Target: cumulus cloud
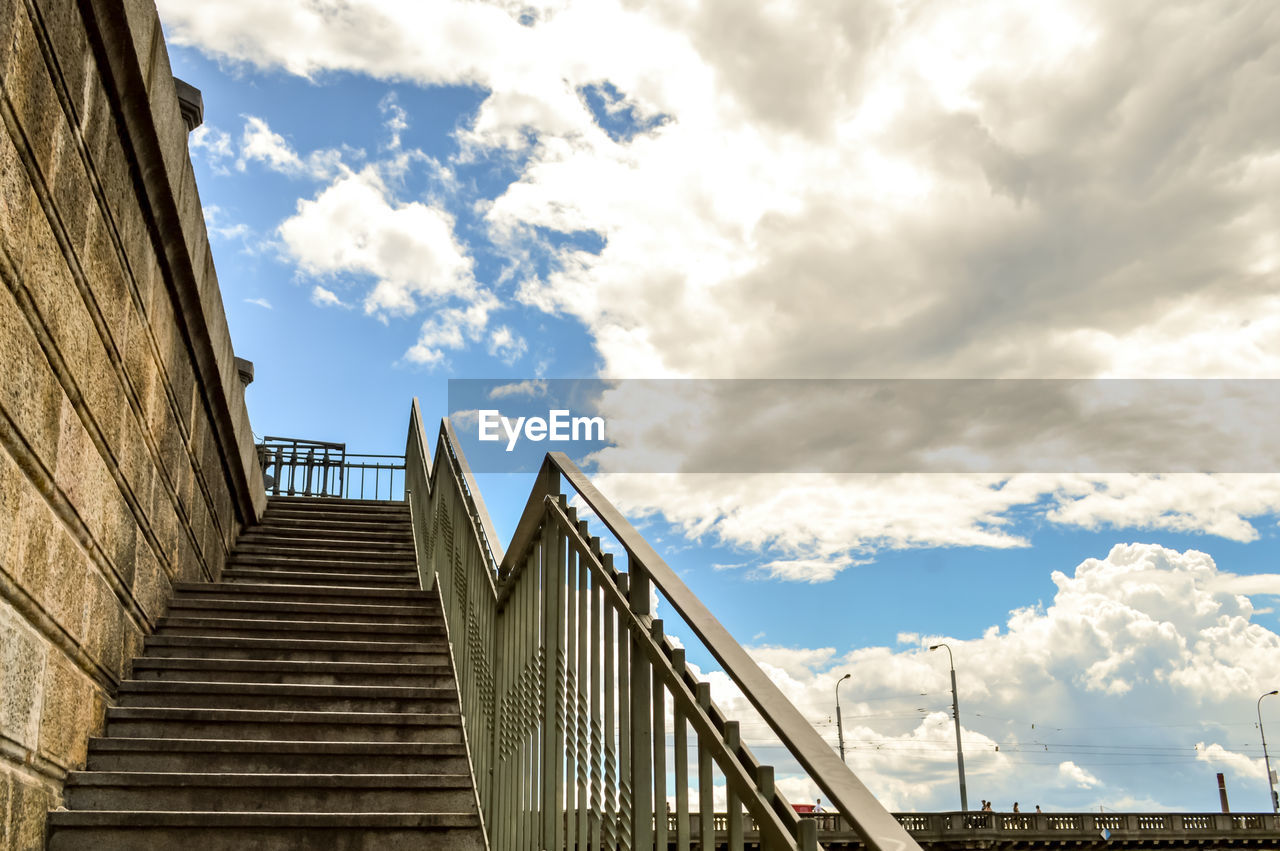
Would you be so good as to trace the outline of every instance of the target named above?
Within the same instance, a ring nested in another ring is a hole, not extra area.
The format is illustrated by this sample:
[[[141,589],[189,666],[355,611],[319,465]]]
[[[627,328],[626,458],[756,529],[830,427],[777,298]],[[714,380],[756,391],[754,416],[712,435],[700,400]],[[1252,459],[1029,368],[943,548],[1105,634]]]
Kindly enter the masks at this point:
[[[1262,758],[1251,758],[1239,752],[1228,750],[1218,743],[1212,743],[1207,745],[1203,742],[1199,742],[1196,746],[1198,758],[1212,766],[1229,770],[1239,777],[1265,779],[1266,775],[1265,762]]]
[[[1058,770],[1060,775],[1070,782],[1084,789],[1089,789],[1101,785],[1101,781],[1091,773],[1077,765],[1070,759],[1059,764]]]
[[[1135,7],[1075,0],[1028,6],[1004,0],[972,4],[802,3],[744,8],[715,0],[683,4],[564,3],[522,21],[523,9],[473,2],[413,4],[359,0],[335,16],[316,6],[233,1],[216,4],[160,3],[174,40],[219,55],[311,76],[336,69],[426,85],[477,85],[488,94],[460,137],[471,150],[527,150],[519,178],[488,207],[489,226],[516,247],[540,242],[555,260],[549,274],[528,278],[522,295],[530,304],[579,317],[590,331],[609,375],[1035,375],[1275,373],[1277,358],[1269,306],[1276,298],[1275,196],[1280,195],[1280,120],[1242,106],[1280,79],[1280,63],[1269,50],[1280,26],[1263,6],[1241,4],[1231,16],[1210,2],[1174,8],[1152,0]],[[627,138],[608,133],[583,92],[605,80],[615,92],[606,111],[626,109],[651,130]],[[599,253],[561,246],[550,237],[586,230],[605,238]],[[254,132],[264,162],[298,168],[276,139]]]
[[[314,275],[354,274],[372,276],[376,282],[363,300],[366,313],[377,315],[407,315],[417,312],[423,300],[436,301],[453,297],[475,301],[478,292],[472,272],[472,261],[453,233],[453,218],[442,208],[420,202],[398,202],[373,165],[356,172],[349,172],[337,178],[313,199],[298,201],[296,213],[280,225],[279,232],[286,250],[304,272]]]
[[[1062,811],[1121,806],[1102,791],[1124,785],[1129,771],[1159,764],[1164,781],[1143,807],[1211,809],[1213,790],[1199,767],[1207,763],[1241,781],[1263,774],[1253,715],[1256,696],[1280,679],[1280,635],[1258,621],[1250,599],[1229,589],[1235,575],[1221,569],[1208,555],[1192,550],[1181,552],[1150,544],[1128,544],[1051,576],[1057,590],[1049,604],[1018,609],[975,639],[904,634],[898,647],[816,648],[765,646],[749,648],[757,663],[833,745],[837,744],[831,691],[842,675],[853,674],[841,696],[848,764],[891,809],[954,809],[956,769],[948,664],[924,647],[944,639],[955,653],[969,794],[1009,806],[1016,799],[1028,810],[1037,802]],[[734,717],[757,718],[731,681],[721,672],[708,673],[716,699]],[[754,747],[773,748],[777,742],[762,721],[744,723]],[[794,782],[806,800],[816,793],[805,777]],[[793,765],[779,768],[781,776],[801,777]]]
[[[359,0],[335,16],[309,4],[160,3],[174,40],[223,56],[312,77],[335,69],[425,85],[478,85],[487,95],[458,137],[467,151],[525,151],[518,178],[486,207],[491,234],[516,255],[534,248],[553,258],[548,273],[526,277],[520,295],[528,304],[581,319],[593,338],[608,375],[778,376],[1268,375],[1280,365],[1274,345],[1279,251],[1274,238],[1280,182],[1280,120],[1245,105],[1280,80],[1280,62],[1269,49],[1280,25],[1262,6],[1241,4],[1233,15],[1208,2],[1177,8],[1149,0],[1138,7],[1070,0],[1029,7],[1006,0],[964,5],[806,2],[750,7],[710,0],[684,4],[564,3],[534,10],[473,2],[413,4]],[[599,252],[567,246],[556,237],[586,230],[604,239]],[[606,128],[621,110],[646,130],[627,137]],[[277,143],[262,138],[264,160],[298,168]],[[603,81],[611,86],[602,111],[585,94]]]

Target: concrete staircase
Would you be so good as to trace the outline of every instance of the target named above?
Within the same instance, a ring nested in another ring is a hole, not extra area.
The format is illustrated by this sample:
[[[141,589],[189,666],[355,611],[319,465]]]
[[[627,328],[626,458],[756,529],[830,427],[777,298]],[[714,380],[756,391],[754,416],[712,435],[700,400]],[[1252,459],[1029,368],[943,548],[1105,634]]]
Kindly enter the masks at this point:
[[[485,845],[461,724],[457,691],[437,595],[419,590],[408,511],[404,504],[306,498],[273,498],[261,525],[242,535],[220,582],[178,584],[172,603],[107,715],[106,737],[90,741],[87,770],[70,774],[65,789],[67,809],[51,814],[48,847],[51,851],[179,848],[220,849],[483,849]]]

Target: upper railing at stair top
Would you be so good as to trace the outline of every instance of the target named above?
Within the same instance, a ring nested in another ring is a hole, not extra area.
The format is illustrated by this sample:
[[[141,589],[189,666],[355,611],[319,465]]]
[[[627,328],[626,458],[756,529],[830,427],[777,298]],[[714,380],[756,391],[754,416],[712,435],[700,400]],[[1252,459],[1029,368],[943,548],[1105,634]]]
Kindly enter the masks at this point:
[[[397,487],[396,472],[405,470],[404,456],[346,452],[346,444],[294,438],[267,436],[256,446],[268,495],[333,497],[352,499],[399,500],[403,498],[403,472]]]
[[[725,717],[651,610],[651,589],[675,612],[750,701],[784,747],[871,849],[919,848],[671,568],[564,454],[547,455],[507,551],[500,550],[480,494],[447,420],[441,424],[434,465],[429,463],[420,411],[414,401],[406,450],[406,489],[425,588],[438,583],[458,671],[463,715],[485,824],[493,847],[507,851],[542,848],[688,848],[695,839],[711,848],[712,819],[694,836],[690,829],[690,752],[694,753],[698,812],[726,809],[729,848],[743,848],[745,826],[755,824],[763,848],[817,848],[814,821],[800,818],[776,787],[772,768],[760,765],[741,739],[739,724]],[[628,563],[622,574],[561,491],[563,481],[609,532]],[[716,772],[725,780],[725,800],[718,808],[713,797]],[[669,775],[673,783],[672,831],[667,814]]]

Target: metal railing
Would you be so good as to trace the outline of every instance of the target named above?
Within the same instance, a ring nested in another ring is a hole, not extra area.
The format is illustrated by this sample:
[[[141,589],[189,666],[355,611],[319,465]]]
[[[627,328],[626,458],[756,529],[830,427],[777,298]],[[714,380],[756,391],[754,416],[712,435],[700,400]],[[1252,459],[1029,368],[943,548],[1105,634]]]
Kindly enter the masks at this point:
[[[332,497],[352,499],[399,500],[403,498],[404,474],[404,456],[346,452],[346,444],[294,438],[267,436],[256,447],[268,495]],[[398,488],[396,480],[396,471],[401,472]]]
[[[429,463],[420,412],[414,401],[406,450],[406,488],[424,587],[438,587],[452,642],[464,723],[482,812],[491,847],[505,851],[577,848],[667,849],[711,848],[716,841],[714,819],[698,820],[693,812],[713,813],[716,785],[724,783],[726,847],[743,849],[748,828],[765,849],[817,849],[817,823],[798,815],[775,785],[773,767],[761,765],[742,740],[739,723],[726,717],[651,610],[651,590],[659,593],[752,703],[793,759],[814,780],[868,848],[899,850],[919,847],[894,817],[881,806],[765,674],[658,555],[564,454],[547,454],[507,552],[501,551],[468,465],[446,420],[441,425],[434,464]],[[622,573],[561,490],[562,482],[598,518],[627,559]]]

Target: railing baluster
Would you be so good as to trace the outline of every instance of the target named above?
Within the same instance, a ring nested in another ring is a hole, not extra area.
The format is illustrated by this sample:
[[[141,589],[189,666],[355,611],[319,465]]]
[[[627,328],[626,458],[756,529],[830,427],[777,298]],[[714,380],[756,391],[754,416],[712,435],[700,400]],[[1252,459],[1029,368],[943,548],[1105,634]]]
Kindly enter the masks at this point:
[[[673,723],[674,775],[676,806],[676,851],[690,851],[689,788],[688,743],[688,726],[678,701],[673,701]],[[684,648],[676,648],[672,653],[672,665],[677,677],[683,676],[686,665]]]
[[[603,616],[604,632],[604,742],[605,750],[604,773],[604,826],[605,846],[610,849],[616,848],[621,839],[619,825],[620,771],[617,741],[617,718],[616,713],[618,644],[615,634],[616,613],[611,603],[606,603]],[[611,565],[611,554],[607,554],[606,565]]]
[[[590,768],[590,838],[588,847],[596,851],[602,848],[602,834],[604,815],[604,801],[601,786],[606,782],[602,768],[603,753],[602,688],[603,665],[602,658],[607,650],[602,631],[602,609],[603,603],[599,577],[593,577],[590,584],[590,649],[590,713],[591,735]]]
[[[625,612],[620,610],[616,613],[619,619],[617,631],[618,676],[617,682],[619,722],[618,752],[619,756],[619,847],[623,849],[633,849],[635,835],[632,761],[634,750],[634,744],[632,735],[633,707],[631,699],[631,665],[630,654],[631,644]],[[618,577],[619,589],[627,600],[628,586],[633,577],[629,573]]]
[[[563,581],[560,565],[560,531],[548,521],[544,526],[543,549],[543,641],[544,655],[542,716],[544,727],[542,766],[542,840],[544,849],[558,849],[562,847],[562,815],[555,805],[563,796],[563,790],[558,788],[563,760],[563,719],[560,714],[559,701],[560,692],[557,674],[561,650],[560,591]]]
[[[589,699],[589,566],[581,557],[574,555],[578,562],[577,615],[578,640],[577,655],[577,694],[578,700],[575,713],[577,720],[577,822],[576,833],[579,843],[585,846],[589,843],[589,793],[591,749],[591,729]]]
[[[630,706],[633,845],[634,849],[652,849],[654,840],[653,823],[654,810],[652,768],[653,735],[651,718],[650,665],[637,636],[632,632],[630,639],[630,666],[631,701]],[[634,557],[628,555],[629,595],[632,613],[638,616],[647,616],[650,611],[649,583],[646,575]]]
[[[652,804],[654,824],[653,846],[657,849],[668,849],[668,818],[669,806],[667,801],[666,774],[666,734],[665,719],[666,691],[662,669],[657,665],[652,665],[652,761],[653,799]],[[651,624],[651,636],[661,647],[663,640],[663,621],[654,619]]]
[[[565,745],[563,753],[564,769],[564,831],[563,848],[576,848],[578,843],[576,799],[578,764],[577,685],[577,585],[578,557],[576,552],[566,546],[565,563],[565,580],[564,628],[565,662],[564,667]]]
[[[743,821],[741,801],[740,796],[734,784],[726,778],[727,806],[727,823],[728,845],[729,851],[743,851]],[[725,741],[731,753],[736,754],[740,745],[740,732],[739,721],[726,721],[725,726]]]
[[[699,784],[699,827],[700,851],[711,851],[715,848],[714,835],[714,791],[711,753],[703,740],[703,736],[700,732],[697,737]],[[710,683],[700,682],[696,686],[696,696],[697,702],[704,712],[709,711],[711,706]]]

